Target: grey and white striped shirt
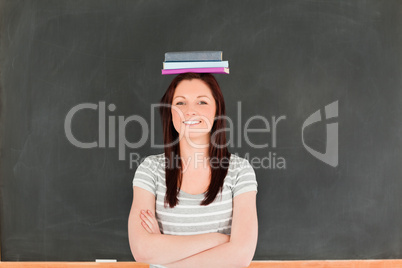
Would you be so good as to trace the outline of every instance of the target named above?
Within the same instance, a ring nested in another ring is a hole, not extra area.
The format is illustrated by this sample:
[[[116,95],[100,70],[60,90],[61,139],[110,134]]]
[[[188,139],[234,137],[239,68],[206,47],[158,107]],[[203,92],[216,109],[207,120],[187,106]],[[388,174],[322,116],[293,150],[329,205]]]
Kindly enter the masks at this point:
[[[144,189],[150,192],[156,196],[156,208],[155,215],[159,225],[161,233],[172,235],[190,235],[217,232],[230,235],[231,231],[233,208],[233,198],[239,194],[251,191],[257,191],[257,183],[255,173],[249,162],[245,159],[231,153],[227,176],[225,176],[222,194],[219,192],[215,200],[210,204],[206,206],[201,206],[200,204],[204,198],[204,194],[192,195],[181,190],[178,196],[179,202],[174,208],[164,207],[164,201],[166,189],[165,174],[165,158],[164,153],[162,154],[148,156],[139,166],[136,171],[133,181],[133,185]],[[162,266],[151,266],[152,267],[164,267]]]

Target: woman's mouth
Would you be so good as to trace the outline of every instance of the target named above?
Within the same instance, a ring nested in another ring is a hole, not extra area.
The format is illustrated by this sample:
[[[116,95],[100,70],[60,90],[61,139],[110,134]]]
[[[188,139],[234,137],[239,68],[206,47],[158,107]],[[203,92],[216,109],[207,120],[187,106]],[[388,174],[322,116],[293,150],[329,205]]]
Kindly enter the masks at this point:
[[[197,125],[201,123],[201,121],[197,120],[190,120],[186,121],[184,121],[182,122],[186,125]]]

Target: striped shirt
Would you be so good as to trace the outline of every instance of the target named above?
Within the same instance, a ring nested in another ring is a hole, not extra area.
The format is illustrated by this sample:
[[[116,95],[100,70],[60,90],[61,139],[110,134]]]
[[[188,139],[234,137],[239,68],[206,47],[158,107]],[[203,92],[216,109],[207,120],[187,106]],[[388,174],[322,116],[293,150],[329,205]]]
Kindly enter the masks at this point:
[[[231,233],[233,198],[239,194],[251,191],[257,191],[257,183],[255,173],[252,167],[247,160],[231,153],[227,176],[225,178],[222,192],[219,192],[215,200],[207,206],[200,205],[205,196],[204,194],[193,195],[180,190],[178,197],[179,202],[174,208],[164,207],[164,200],[166,191],[165,172],[164,168],[165,164],[165,158],[163,154],[149,156],[140,164],[135,173],[133,181],[133,186],[137,186],[150,192],[156,196],[156,202],[155,215],[158,222],[161,233],[171,235],[190,235],[217,232],[230,235]],[[151,266],[152,267],[164,267],[162,266]]]

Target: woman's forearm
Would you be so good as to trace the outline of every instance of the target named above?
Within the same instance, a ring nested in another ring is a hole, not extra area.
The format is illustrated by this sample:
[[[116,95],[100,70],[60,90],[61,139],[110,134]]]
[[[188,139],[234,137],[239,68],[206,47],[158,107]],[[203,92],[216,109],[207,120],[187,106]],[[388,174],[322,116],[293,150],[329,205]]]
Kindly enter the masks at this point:
[[[188,257],[198,253],[217,246],[227,242],[231,239],[229,235],[217,233],[209,233],[205,234],[182,236],[184,235],[165,235],[158,233],[150,233],[143,228],[140,217],[141,213],[139,208],[133,207],[129,215],[128,230],[130,246],[134,257],[136,261],[157,264],[174,262]]]
[[[230,236],[218,233],[209,233],[205,234],[184,236],[156,234],[150,234],[143,240],[145,244],[143,258],[139,261],[156,264],[169,263],[181,260],[193,255],[226,243],[230,241]]]
[[[221,245],[197,254],[176,262],[161,264],[169,268],[184,268],[189,267],[200,268],[219,267],[236,268],[241,267],[245,267],[249,266],[249,262],[243,258],[241,246],[237,245],[232,242],[228,242]]]

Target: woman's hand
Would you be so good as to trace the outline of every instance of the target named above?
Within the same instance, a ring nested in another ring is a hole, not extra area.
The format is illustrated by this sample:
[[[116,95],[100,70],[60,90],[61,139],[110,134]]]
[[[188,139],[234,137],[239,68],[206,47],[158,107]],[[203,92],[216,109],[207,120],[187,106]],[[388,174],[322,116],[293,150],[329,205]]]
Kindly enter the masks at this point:
[[[141,224],[146,231],[151,234],[161,234],[160,232],[158,223],[155,217],[150,210],[141,210],[141,214],[140,217],[142,221]]]

